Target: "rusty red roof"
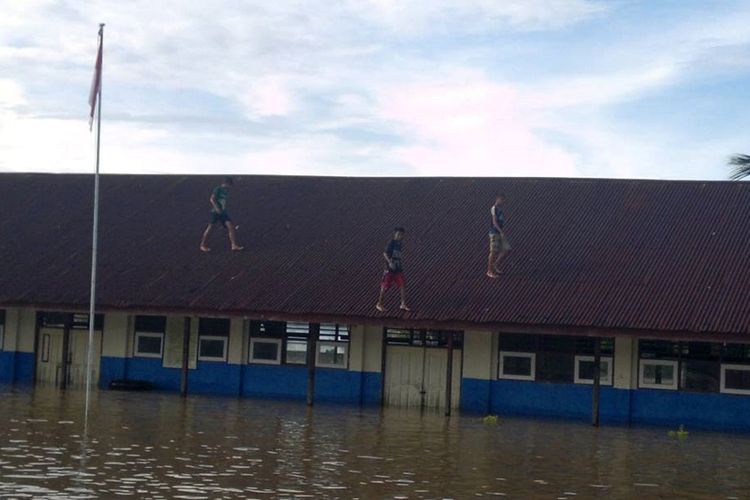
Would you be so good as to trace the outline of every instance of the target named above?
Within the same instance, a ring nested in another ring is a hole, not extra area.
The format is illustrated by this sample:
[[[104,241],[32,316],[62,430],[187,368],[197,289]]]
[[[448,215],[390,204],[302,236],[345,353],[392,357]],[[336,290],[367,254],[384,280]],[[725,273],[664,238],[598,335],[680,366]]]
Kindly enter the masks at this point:
[[[223,231],[214,232],[211,254],[202,254],[197,247],[209,214],[208,196],[220,177],[107,175],[101,178],[101,230],[97,303],[102,310],[166,311],[382,323],[384,318],[406,324],[533,328],[613,329],[750,335],[750,183],[733,182],[515,178],[355,178],[244,176],[230,189],[229,208],[246,251],[232,254]],[[0,174],[0,304],[87,308],[88,301],[93,177],[80,175]],[[390,314],[374,310],[382,268],[382,253],[394,225],[405,225],[404,262],[412,313],[397,313],[397,292],[388,294]],[[505,272],[497,281],[485,277],[490,206],[497,191],[506,194],[507,235],[514,249],[500,267]]]

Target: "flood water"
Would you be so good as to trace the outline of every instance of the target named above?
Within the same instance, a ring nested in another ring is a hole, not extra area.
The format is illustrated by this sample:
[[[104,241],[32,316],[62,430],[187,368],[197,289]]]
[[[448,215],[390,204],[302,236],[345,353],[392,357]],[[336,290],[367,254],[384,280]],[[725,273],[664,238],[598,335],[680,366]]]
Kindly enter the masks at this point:
[[[502,418],[497,425],[488,425],[475,416],[446,417],[403,410],[319,405],[310,411],[302,402],[293,402],[190,396],[186,401],[173,394],[101,391],[93,393],[86,453],[83,457],[83,391],[68,391],[67,395],[52,389],[20,390],[0,385],[0,497],[15,498],[307,498],[467,498],[482,497],[547,498],[750,498],[750,436],[693,431],[683,440],[670,437],[664,428],[591,427],[585,423]]]

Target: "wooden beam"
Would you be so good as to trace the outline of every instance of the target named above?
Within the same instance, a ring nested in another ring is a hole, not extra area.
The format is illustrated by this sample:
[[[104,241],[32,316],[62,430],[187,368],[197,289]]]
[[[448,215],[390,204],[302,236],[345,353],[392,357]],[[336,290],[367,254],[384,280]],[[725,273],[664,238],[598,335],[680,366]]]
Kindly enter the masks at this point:
[[[593,377],[592,400],[592,425],[599,428],[600,418],[599,412],[600,392],[601,360],[601,339],[597,337],[594,341],[594,370]]]
[[[314,402],[315,386],[315,375],[317,351],[317,342],[319,337],[320,327],[320,323],[309,323],[309,331],[307,351],[307,367],[308,371],[307,386],[307,406],[313,406]]]
[[[446,378],[445,399],[446,403],[445,416],[450,416],[452,408],[452,389],[453,367],[453,354],[454,350],[453,346],[454,336],[454,332],[448,332],[447,345],[447,363],[446,372],[447,380]]]
[[[187,396],[188,390],[189,359],[189,348],[191,328],[191,318],[187,315],[184,320],[183,340],[182,347],[182,362],[181,373],[180,394],[183,398]]]

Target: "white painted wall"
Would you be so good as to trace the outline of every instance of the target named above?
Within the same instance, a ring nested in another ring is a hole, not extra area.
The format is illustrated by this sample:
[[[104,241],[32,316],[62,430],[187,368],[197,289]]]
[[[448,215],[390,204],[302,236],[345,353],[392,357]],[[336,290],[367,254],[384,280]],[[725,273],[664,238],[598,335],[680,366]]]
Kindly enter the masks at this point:
[[[364,352],[362,364],[362,371],[369,372],[381,372],[382,364],[383,326],[365,326],[363,329],[363,336]]]
[[[637,387],[637,340],[629,337],[615,337],[614,368],[614,387],[621,389],[631,389]]]
[[[493,341],[493,337],[498,337],[495,333],[484,331],[465,331],[464,336],[463,359],[464,359],[463,372],[463,377],[484,380],[490,380],[494,378],[493,363],[497,356],[497,345]]]
[[[227,350],[227,361],[231,364],[241,364],[243,359],[244,331],[244,327],[245,321],[241,318],[232,318],[230,321],[230,329],[229,344]]]
[[[128,346],[128,338],[129,316],[124,313],[106,313],[104,320],[104,329],[102,341],[102,356],[109,357],[119,357],[123,358],[128,356],[128,350],[132,355],[132,345]]]

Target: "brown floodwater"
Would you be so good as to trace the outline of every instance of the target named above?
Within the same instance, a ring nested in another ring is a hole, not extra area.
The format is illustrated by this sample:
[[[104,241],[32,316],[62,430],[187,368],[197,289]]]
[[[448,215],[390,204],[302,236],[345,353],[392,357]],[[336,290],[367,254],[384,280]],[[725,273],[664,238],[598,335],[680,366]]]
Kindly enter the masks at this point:
[[[489,425],[473,415],[449,417],[406,410],[319,405],[310,410],[301,402],[295,402],[191,396],[185,400],[174,394],[93,392],[88,433],[83,434],[83,391],[60,392],[50,388],[22,389],[0,386],[0,498],[183,498],[472,498],[476,497],[553,498],[750,498],[750,435],[691,431],[685,440],[670,437],[664,428],[591,427],[583,422],[501,418],[497,425]]]

